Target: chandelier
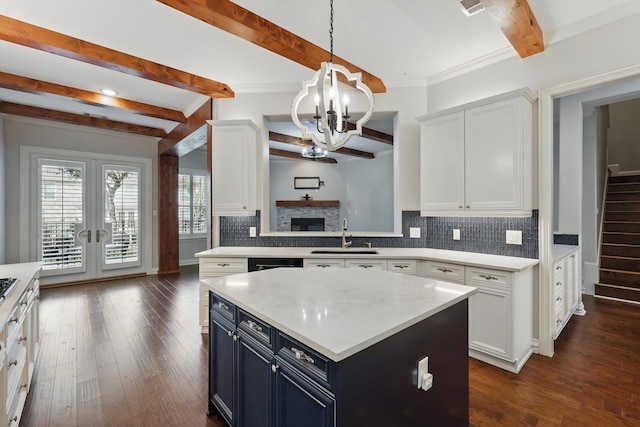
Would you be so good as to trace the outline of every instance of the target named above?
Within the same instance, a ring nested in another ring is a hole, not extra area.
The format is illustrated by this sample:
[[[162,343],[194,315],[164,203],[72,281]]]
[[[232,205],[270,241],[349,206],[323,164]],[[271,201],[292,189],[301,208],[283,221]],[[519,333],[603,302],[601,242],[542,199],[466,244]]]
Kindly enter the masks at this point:
[[[302,132],[302,139],[312,140],[312,147],[306,151],[316,151],[317,147],[331,151],[335,151],[345,145],[352,135],[362,135],[362,127],[369,119],[373,112],[374,104],[373,95],[369,87],[363,83],[361,73],[351,73],[344,66],[333,64],[333,17],[334,13],[333,0],[330,0],[330,61],[321,63],[320,68],[310,80],[303,82],[301,91],[294,99],[291,109],[292,120]],[[338,78],[339,73],[358,91],[362,92],[368,102],[368,108],[364,115],[352,125],[349,121],[350,117],[348,108],[349,98],[346,93],[341,97]],[[298,111],[303,99],[314,96],[315,106],[315,111],[313,127],[309,129],[300,119]]]

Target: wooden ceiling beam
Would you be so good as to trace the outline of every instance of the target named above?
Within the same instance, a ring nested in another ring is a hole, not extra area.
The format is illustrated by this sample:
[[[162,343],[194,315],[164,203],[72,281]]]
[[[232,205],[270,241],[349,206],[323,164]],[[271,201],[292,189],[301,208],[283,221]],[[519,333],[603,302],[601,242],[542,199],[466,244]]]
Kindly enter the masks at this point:
[[[116,97],[109,96],[93,92],[43,81],[6,73],[0,71],[0,87],[4,88],[28,93],[44,95],[52,95],[67,98],[84,104],[103,107],[110,107],[129,110],[141,115],[178,122],[182,122],[186,120],[185,116],[182,112]]]
[[[138,125],[110,120],[108,119],[53,110],[13,103],[5,102],[0,102],[0,113],[43,119],[61,122],[104,129],[124,132],[147,136],[163,138],[168,134],[161,129]]]
[[[269,133],[269,138],[271,141],[285,143],[302,147],[306,148],[310,148],[312,145],[311,141],[301,139],[301,138],[279,133],[271,131]],[[373,153],[359,150],[343,147],[334,151],[337,153],[364,158],[367,159],[372,159],[376,157]]]
[[[364,138],[384,143],[391,145],[393,145],[394,141],[393,135],[371,129],[372,128],[362,127],[362,133],[361,137]],[[356,128],[355,123],[347,122],[347,129],[352,130]]]
[[[226,84],[195,75],[98,45],[30,24],[6,16],[0,15],[0,39],[9,42],[29,47],[127,74],[216,98],[232,98],[235,94]]]
[[[544,39],[542,31],[532,10],[527,0],[482,0],[492,18],[500,27],[502,31],[522,59],[544,51]]]
[[[181,156],[190,152],[195,148],[186,138],[201,127],[206,124],[206,120],[212,119],[212,99],[209,99],[184,122],[175,127],[167,136],[158,142],[158,155],[170,155]]]
[[[303,160],[334,164],[337,163],[337,159],[325,157],[323,158],[315,159],[303,157],[301,154],[289,151],[272,148],[269,148],[269,154],[271,155],[283,157],[291,158],[299,160]]]
[[[322,62],[327,62],[330,56],[329,52],[287,30],[228,0],[156,0],[166,5],[232,34],[313,70],[319,70]],[[353,73],[361,72],[363,81],[374,93],[386,93],[386,88],[381,79],[369,73],[341,58],[335,55],[332,62],[343,66]]]

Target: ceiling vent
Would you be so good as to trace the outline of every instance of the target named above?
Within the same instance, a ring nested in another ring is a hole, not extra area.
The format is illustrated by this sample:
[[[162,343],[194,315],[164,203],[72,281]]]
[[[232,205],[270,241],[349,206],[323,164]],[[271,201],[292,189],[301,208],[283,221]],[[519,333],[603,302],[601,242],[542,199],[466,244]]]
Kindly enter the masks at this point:
[[[484,10],[485,7],[480,0],[458,0],[463,9],[463,11],[467,16],[471,16]]]

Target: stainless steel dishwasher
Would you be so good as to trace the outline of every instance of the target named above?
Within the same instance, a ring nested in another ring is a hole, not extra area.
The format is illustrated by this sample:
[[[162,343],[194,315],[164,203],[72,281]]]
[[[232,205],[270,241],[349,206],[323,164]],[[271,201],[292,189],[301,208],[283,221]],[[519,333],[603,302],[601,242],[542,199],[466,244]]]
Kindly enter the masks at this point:
[[[302,258],[248,258],[248,271],[251,272],[283,267],[287,268],[298,267],[298,268],[303,267],[303,262]]]

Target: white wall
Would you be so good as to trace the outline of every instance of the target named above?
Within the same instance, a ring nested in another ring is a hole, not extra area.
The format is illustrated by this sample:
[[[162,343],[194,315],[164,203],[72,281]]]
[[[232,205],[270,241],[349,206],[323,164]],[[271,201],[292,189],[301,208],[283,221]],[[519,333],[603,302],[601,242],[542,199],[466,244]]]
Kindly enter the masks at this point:
[[[0,113],[0,264],[5,264],[6,237],[5,239],[6,222],[5,224],[6,218],[5,200],[6,194],[6,185],[8,178],[5,174],[5,159],[4,126],[4,115]]]
[[[142,137],[121,132],[108,131],[42,120],[7,115],[5,119],[5,164],[7,176],[20,177],[20,146],[34,146],[76,151],[91,152],[140,158],[152,159],[152,210],[158,211],[157,188],[157,138]],[[21,237],[19,232],[20,228],[19,208],[20,204],[20,184],[18,179],[11,179],[6,184],[6,242],[19,242]],[[152,233],[152,269],[157,271],[158,259],[157,216],[153,216]],[[6,263],[20,262],[19,245],[7,245]]]
[[[415,118],[426,113],[426,88],[393,88],[382,94],[375,94],[375,112],[397,112],[395,121],[394,140],[397,145],[397,154],[394,165],[401,165],[398,172],[399,179],[397,199],[399,208],[403,210],[419,210],[419,127]],[[259,126],[264,157],[268,159],[268,141],[267,134],[268,130],[264,118],[268,116],[289,116],[291,103],[297,93],[266,93],[250,94],[238,93],[235,98],[214,100],[213,113],[215,119],[225,120],[238,119],[249,119]],[[259,207],[263,204],[262,182],[259,178],[258,195]],[[264,164],[258,166],[258,176],[262,178]],[[353,111],[358,111],[358,105],[353,105]],[[313,113],[304,111],[301,113]]]
[[[637,117],[640,117],[640,99],[625,101],[611,104],[609,108],[610,128],[608,135],[608,142],[609,164],[620,164],[620,172],[640,171],[640,122]]]
[[[436,112],[444,109],[524,87],[528,87],[534,90],[548,87],[640,63],[640,46],[637,42],[636,34],[640,25],[640,15],[633,15],[629,17],[601,27],[584,34],[565,39],[547,47],[544,52],[522,59],[517,56],[452,79],[430,86],[428,92],[428,113]]]
[[[582,207],[582,226],[580,243],[582,251],[582,261],[585,266],[598,265],[598,212],[600,208],[598,204],[598,193],[603,191],[597,187],[600,174],[598,170],[598,115],[596,110],[590,110],[590,114],[584,118],[583,143],[583,154]],[[587,293],[593,294],[594,284],[598,279],[598,277],[593,278],[594,268],[584,268],[583,282],[587,289]]]

